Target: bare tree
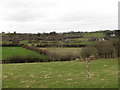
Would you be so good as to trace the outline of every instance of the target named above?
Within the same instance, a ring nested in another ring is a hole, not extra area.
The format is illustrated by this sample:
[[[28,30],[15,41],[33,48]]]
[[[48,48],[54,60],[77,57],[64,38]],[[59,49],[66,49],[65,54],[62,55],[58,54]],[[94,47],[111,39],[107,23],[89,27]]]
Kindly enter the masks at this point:
[[[83,48],[82,49],[82,56],[85,60],[85,58],[90,58],[92,56],[97,57],[98,53],[97,49],[95,49],[97,48],[92,46],[88,46]]]
[[[82,56],[85,60],[86,58],[86,67],[87,77],[89,80],[90,76],[90,68],[89,64],[91,63],[90,60],[91,56],[97,56],[97,49],[95,47],[89,46],[82,49]]]
[[[117,56],[119,59],[120,55],[120,38],[116,38],[118,39],[112,40],[112,43],[115,48],[117,53]]]
[[[113,57],[113,55],[115,51],[115,49],[113,45],[110,41],[101,41],[97,43],[96,46],[97,49],[99,54],[99,57],[104,58],[109,58]]]

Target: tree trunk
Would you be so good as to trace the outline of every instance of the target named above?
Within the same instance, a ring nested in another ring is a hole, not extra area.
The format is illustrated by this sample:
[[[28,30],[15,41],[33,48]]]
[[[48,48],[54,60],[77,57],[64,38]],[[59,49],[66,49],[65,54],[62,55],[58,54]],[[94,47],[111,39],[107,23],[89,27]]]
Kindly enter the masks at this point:
[[[89,79],[90,78],[90,74],[89,63],[88,58],[86,61],[86,66],[87,78]]]
[[[120,57],[120,53],[118,49],[118,59]]]

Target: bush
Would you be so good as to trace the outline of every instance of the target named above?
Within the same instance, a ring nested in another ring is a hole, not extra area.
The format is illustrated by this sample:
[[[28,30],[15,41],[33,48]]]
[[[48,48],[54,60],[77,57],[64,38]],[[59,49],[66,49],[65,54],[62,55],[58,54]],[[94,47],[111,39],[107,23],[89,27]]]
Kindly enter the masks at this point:
[[[45,50],[40,49],[34,46],[24,46],[22,47],[36,52],[40,54],[44,54],[47,55],[47,51]]]
[[[115,48],[116,50],[116,57],[118,57],[119,59],[120,55],[120,38],[118,38],[114,40],[111,40],[111,42]]]
[[[111,42],[109,41],[100,41],[102,42],[98,42],[96,45],[97,51],[98,49],[99,57],[104,58],[110,58],[114,57],[114,55],[116,52],[115,48]]]
[[[96,48],[91,46],[87,46],[87,47],[82,48],[82,58],[90,58],[92,56],[93,57],[97,57],[98,56],[98,52]]]
[[[25,63],[38,62],[47,62],[52,61],[51,58],[40,57],[36,55],[29,55],[25,56],[13,56],[9,58],[7,58],[7,59],[2,61],[2,63]]]
[[[8,43],[4,43],[3,42],[2,47],[20,47],[24,45],[25,44],[15,44],[11,43],[7,44]]]

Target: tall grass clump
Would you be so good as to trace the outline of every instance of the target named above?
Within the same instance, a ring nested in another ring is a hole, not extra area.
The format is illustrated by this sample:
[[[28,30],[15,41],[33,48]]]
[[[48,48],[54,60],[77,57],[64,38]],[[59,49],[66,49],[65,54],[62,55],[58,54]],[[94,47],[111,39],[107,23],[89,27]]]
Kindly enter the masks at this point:
[[[81,54],[81,49],[79,48],[80,49],[74,48],[75,49],[67,48],[49,48],[51,49],[47,49],[48,54],[47,52],[48,56],[49,56],[53,58],[53,61],[55,57],[56,58],[58,62],[59,61],[68,61],[78,58],[80,58]]]
[[[52,61],[68,61],[78,58],[80,58],[81,54],[81,48],[64,48],[60,47],[58,48],[52,47],[54,48],[43,49],[32,46],[25,46],[24,48],[34,51],[38,53],[47,55],[52,58]]]

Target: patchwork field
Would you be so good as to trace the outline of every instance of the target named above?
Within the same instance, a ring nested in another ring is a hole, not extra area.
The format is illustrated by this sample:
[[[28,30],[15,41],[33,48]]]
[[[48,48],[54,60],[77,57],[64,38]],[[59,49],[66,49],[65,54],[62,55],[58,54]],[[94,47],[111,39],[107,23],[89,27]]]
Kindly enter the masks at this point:
[[[96,32],[94,33],[85,33],[84,32],[83,37],[88,37],[86,38],[91,37],[105,37],[105,34],[103,33]]]
[[[48,56],[36,53],[36,52],[28,50],[24,48],[20,47],[2,47],[2,58],[3,60],[9,58],[13,56],[28,56],[26,55],[31,56],[29,55],[40,57],[48,57]]]
[[[15,64],[3,64],[2,66],[3,70],[3,74],[2,76],[3,80],[2,84],[3,88],[117,88],[118,86],[118,60],[116,59],[99,59],[101,60],[92,61],[90,65],[90,79],[87,79],[86,68],[86,62],[73,61],[59,62],[40,63],[33,63]]]

